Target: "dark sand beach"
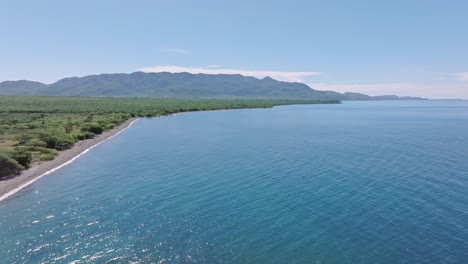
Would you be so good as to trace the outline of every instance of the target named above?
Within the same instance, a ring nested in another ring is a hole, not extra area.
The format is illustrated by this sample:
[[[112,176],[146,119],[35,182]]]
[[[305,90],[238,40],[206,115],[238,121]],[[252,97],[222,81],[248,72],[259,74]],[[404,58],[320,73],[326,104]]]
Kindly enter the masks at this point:
[[[59,155],[52,160],[34,164],[28,169],[23,171],[17,176],[6,180],[0,181],[0,201],[4,200],[23,188],[31,184],[36,180],[51,173],[52,172],[72,162],[82,154],[86,152],[91,148],[116,135],[131,125],[134,121],[139,120],[136,118],[132,118],[120,125],[108,131],[106,131],[99,135],[97,135],[92,139],[85,140],[77,142],[72,148],[60,152]]]

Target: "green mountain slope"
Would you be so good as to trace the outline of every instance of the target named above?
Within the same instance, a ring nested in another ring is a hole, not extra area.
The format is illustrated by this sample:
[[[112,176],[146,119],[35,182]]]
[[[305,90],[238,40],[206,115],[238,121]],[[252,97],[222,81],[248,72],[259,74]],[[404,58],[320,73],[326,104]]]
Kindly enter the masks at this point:
[[[67,96],[100,97],[140,97],[163,98],[213,98],[290,99],[319,100],[362,100],[385,99],[385,96],[377,98],[361,94],[349,93],[343,94],[331,91],[317,91],[302,83],[295,83],[278,81],[268,77],[261,79],[246,76],[222,74],[217,75],[180,73],[150,73],[137,72],[129,74],[106,74],[67,78],[60,80],[55,83],[47,85],[38,82],[20,81],[10,81],[0,83],[0,94],[7,95]],[[399,97],[393,96],[388,99],[400,99]]]

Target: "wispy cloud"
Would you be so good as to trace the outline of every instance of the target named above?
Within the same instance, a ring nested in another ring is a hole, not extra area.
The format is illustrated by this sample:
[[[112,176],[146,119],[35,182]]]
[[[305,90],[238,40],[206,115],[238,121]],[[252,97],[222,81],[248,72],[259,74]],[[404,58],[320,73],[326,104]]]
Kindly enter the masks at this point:
[[[466,81],[468,81],[468,72],[460,72],[456,74],[459,80]]]
[[[200,73],[209,74],[240,74],[246,76],[252,76],[258,78],[270,77],[279,80],[283,81],[296,82],[304,82],[304,78],[320,74],[319,72],[305,71],[301,72],[293,71],[276,71],[254,70],[231,69],[216,67],[192,67],[170,66],[155,66],[151,67],[144,67],[137,70],[147,72],[186,72],[196,74]]]
[[[188,54],[189,52],[189,51],[185,49],[173,48],[166,48],[168,49],[163,49],[160,51],[167,53],[171,53]]]
[[[222,66],[223,65],[219,65],[215,64],[216,65],[209,65],[205,67],[207,68],[221,68]]]

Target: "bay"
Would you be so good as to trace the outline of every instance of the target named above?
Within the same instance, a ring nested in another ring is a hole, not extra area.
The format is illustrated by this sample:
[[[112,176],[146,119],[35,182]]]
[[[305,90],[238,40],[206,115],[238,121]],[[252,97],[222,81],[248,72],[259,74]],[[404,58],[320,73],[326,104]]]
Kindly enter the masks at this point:
[[[36,182],[0,204],[0,263],[297,263],[468,263],[468,102],[459,100],[429,100],[425,101],[389,101],[345,102],[339,105],[299,105],[260,109],[197,112],[140,120],[127,130],[82,156],[75,162]]]

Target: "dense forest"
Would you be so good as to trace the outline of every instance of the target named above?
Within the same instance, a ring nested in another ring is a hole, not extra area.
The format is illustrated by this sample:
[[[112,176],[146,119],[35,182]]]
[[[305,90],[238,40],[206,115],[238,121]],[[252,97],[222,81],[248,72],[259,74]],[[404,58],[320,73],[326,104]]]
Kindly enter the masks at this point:
[[[231,100],[197,99],[159,99],[137,98],[89,98],[67,97],[40,97],[0,96],[0,180],[10,177],[34,163],[53,159],[59,151],[70,148],[78,141],[92,138],[96,135],[113,128],[132,118],[141,117],[156,117],[181,112],[226,109],[257,108],[268,108],[279,105],[298,104],[339,103],[338,101],[273,100]]]

